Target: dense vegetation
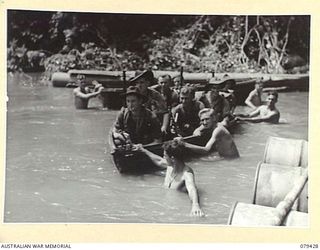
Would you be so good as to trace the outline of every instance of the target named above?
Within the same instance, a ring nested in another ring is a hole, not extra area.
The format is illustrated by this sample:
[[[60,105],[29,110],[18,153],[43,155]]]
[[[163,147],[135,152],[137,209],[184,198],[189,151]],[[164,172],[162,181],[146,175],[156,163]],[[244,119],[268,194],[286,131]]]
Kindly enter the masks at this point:
[[[109,14],[10,10],[8,14],[8,71],[14,71],[21,70],[25,71],[44,70],[48,72],[65,71],[70,69],[135,70],[145,68],[164,70],[178,70],[182,65],[186,71],[197,72],[211,71],[218,72],[261,72],[276,73],[289,72],[294,73],[308,71],[310,34],[310,16],[211,16],[177,15]]]

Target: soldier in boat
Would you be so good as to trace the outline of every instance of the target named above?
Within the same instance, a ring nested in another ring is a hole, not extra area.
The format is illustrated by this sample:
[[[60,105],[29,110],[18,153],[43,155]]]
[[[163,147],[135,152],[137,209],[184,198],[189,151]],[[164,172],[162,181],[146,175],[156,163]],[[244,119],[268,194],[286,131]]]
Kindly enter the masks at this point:
[[[183,137],[192,135],[193,131],[199,126],[200,122],[198,115],[199,111],[204,108],[204,104],[202,102],[195,100],[195,89],[190,86],[186,86],[181,89],[180,96],[180,101],[181,103],[172,109],[172,115],[176,132],[178,135]]]
[[[154,86],[150,87],[153,89],[159,92],[163,97],[166,103],[167,107],[168,110],[172,110],[171,109],[179,104],[179,96],[172,88],[172,80],[170,75],[166,74],[161,76],[158,78],[158,84]]]
[[[124,95],[126,99],[126,107],[122,107],[116,119],[113,130],[113,138],[120,140],[120,143],[126,141],[129,137],[131,142],[135,144],[140,143],[144,145],[155,143],[159,143],[161,139],[160,123],[156,115],[144,106],[143,104],[148,98],[141,93],[139,88],[135,86],[130,86]]]
[[[91,85],[85,81],[85,76],[83,75],[78,75],[77,78],[77,82],[79,86],[80,87],[75,88],[73,92],[75,100],[75,105],[76,109],[87,109],[88,107],[88,103],[90,99],[97,96],[101,93],[104,88],[101,84],[96,81],[92,81]]]
[[[242,121],[246,121],[255,123],[264,122],[273,123],[275,124],[279,122],[280,117],[280,113],[278,109],[277,109],[275,105],[278,99],[278,93],[275,91],[270,91],[268,94],[265,105],[262,105],[255,110],[249,114],[243,115],[238,115],[235,119]]]
[[[140,90],[141,94],[145,96],[146,97],[146,101],[144,102],[144,106],[153,112],[157,116],[161,123],[161,132],[165,134],[168,130],[169,126],[169,112],[167,108],[166,102],[163,96],[157,91],[151,88],[154,82],[154,76],[152,72],[153,71],[147,70],[140,73],[138,71],[137,74],[134,78],[130,80],[131,85],[133,85],[137,86]]]
[[[175,91],[179,96],[181,88],[184,86],[184,78],[180,75],[176,75],[178,76],[173,77],[172,82],[173,80],[173,91]]]
[[[209,92],[205,94],[203,93],[199,99],[199,101],[203,102],[206,108],[210,108],[214,110],[214,114],[216,118],[216,121],[220,122],[223,118],[225,115],[230,113],[230,105],[229,103],[224,96],[220,94],[219,90],[216,88],[212,88]]]
[[[230,158],[239,158],[239,153],[231,134],[229,132],[225,126],[226,124],[222,122],[217,124],[216,119],[213,109],[204,108],[199,113],[201,125],[194,131],[194,135],[203,136],[209,138],[208,142],[204,147],[184,142],[185,147],[191,150],[196,153],[205,154],[209,153],[213,148],[218,152],[221,157]],[[178,139],[183,142],[182,138]]]
[[[209,83],[214,83],[214,85],[206,85],[210,88],[202,92],[198,92],[196,99],[202,102],[206,108],[213,108],[216,118],[218,122],[222,121],[223,117],[228,114],[233,113],[236,107],[236,98],[234,92],[234,88],[236,83],[234,79],[230,78],[228,74],[225,74],[222,79],[218,82],[214,81]],[[224,86],[221,90],[220,86]]]
[[[174,138],[174,136],[171,130],[172,123],[173,123],[171,110],[176,106],[179,104],[179,96],[172,88],[172,80],[170,75],[166,74],[165,75],[161,75],[158,79],[158,84],[151,87],[153,89],[159,92],[163,97],[166,103],[167,109],[169,113],[169,125],[167,128],[167,132],[166,130],[164,134],[163,132],[163,140],[168,140]]]
[[[190,215],[199,217],[204,216],[204,214],[200,206],[198,193],[197,188],[195,182],[194,172],[189,166],[185,165],[186,149],[183,143],[178,140],[173,140],[171,141],[165,142],[163,146],[164,150],[164,158],[160,157],[145,149],[140,145],[138,145],[139,149],[147,155],[154,163],[160,167],[166,168],[166,174],[164,182],[164,186],[170,189],[174,189],[187,192],[192,203]]]

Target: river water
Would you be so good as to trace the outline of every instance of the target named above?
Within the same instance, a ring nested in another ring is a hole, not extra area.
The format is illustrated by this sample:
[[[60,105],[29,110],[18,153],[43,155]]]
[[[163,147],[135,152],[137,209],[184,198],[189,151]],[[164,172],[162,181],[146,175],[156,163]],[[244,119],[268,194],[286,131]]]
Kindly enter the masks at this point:
[[[98,99],[90,100],[89,106],[94,108],[86,110],[75,110],[73,103],[72,89],[47,87],[36,83],[39,78],[33,78],[35,85],[24,84],[18,78],[8,77],[7,134],[7,139],[4,222],[36,223],[147,223],[226,224],[232,206],[235,201],[251,203],[255,173],[258,162],[262,159],[266,142],[269,136],[275,136],[308,140],[308,92],[280,93],[278,107],[281,112],[280,124],[276,125],[247,123],[240,125],[233,136],[241,156],[238,160],[222,160],[214,155],[206,156],[188,163],[193,168],[203,210],[207,216],[200,218],[189,217],[191,205],[187,194],[162,187],[164,177],[160,175],[150,174],[136,176],[132,175],[120,175],[111,162],[107,140],[108,131],[114,120],[118,111],[103,110]],[[244,107],[237,107],[237,112],[243,111]]]

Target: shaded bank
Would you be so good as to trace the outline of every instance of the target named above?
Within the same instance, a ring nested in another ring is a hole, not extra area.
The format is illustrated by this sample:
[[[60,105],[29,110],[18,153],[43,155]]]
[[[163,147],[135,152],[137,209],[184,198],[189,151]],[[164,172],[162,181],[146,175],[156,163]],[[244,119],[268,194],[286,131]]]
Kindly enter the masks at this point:
[[[187,72],[256,72],[275,73],[308,71],[310,35],[310,16],[304,15],[280,16],[191,15],[139,14],[58,12],[15,10],[8,10],[8,70],[30,70],[39,66],[45,66],[46,70],[61,71],[72,69],[82,69],[135,70],[149,67],[156,70],[176,70],[183,64]]]

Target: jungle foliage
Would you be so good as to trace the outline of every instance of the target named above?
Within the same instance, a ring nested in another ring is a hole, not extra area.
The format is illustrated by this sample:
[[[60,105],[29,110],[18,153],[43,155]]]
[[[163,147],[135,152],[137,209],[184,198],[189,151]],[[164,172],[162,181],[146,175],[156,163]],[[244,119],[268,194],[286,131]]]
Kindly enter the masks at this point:
[[[24,71],[45,70],[49,72],[64,71],[71,69],[131,70],[150,68],[162,70],[178,70],[182,65],[186,71],[195,72],[239,72],[294,73],[308,71],[310,35],[310,16],[233,16],[183,15],[87,13],[8,10],[8,38],[7,42],[8,52],[8,71]]]

